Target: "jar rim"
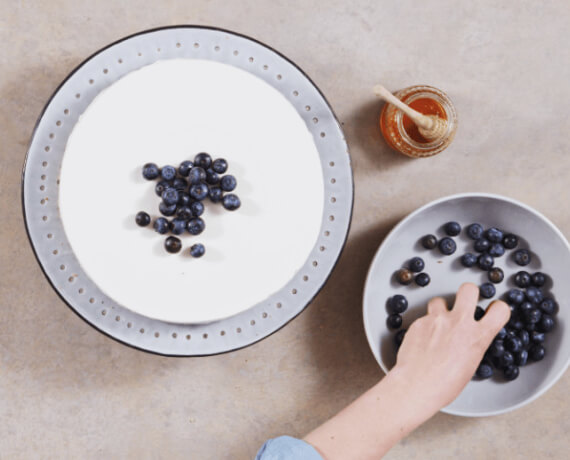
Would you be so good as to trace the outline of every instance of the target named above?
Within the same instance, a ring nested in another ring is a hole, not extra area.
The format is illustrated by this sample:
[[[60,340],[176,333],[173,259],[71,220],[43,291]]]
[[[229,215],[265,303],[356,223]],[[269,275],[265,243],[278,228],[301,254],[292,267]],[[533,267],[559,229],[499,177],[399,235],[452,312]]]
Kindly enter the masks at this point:
[[[454,107],[447,95],[436,88],[425,85],[415,86],[406,88],[397,92],[396,96],[404,102],[408,104],[420,98],[430,98],[436,100],[442,107],[446,113],[447,121],[447,128],[445,134],[439,139],[426,143],[418,142],[411,138],[403,126],[403,113],[400,109],[395,113],[397,127],[400,135],[405,142],[411,147],[420,151],[438,153],[450,143],[453,137],[457,122],[457,115]],[[412,92],[411,96],[407,97]]]

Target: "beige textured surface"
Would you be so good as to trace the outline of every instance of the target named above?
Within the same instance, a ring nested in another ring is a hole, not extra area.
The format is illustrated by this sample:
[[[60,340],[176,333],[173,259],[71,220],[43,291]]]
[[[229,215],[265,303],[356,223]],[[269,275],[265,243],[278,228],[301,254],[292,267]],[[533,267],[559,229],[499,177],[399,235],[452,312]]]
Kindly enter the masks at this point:
[[[42,2],[0,0],[0,38],[4,46],[0,55],[0,239],[0,458],[150,458],[249,459],[266,438],[282,434],[303,435],[377,381],[382,375],[368,349],[361,324],[361,292],[367,267],[375,250],[392,225],[410,211],[432,199],[455,192],[478,190],[505,194],[535,206],[570,236],[570,209],[567,204],[570,163],[570,49],[567,45],[570,11],[566,0],[545,2],[527,1],[435,2],[331,0],[327,2],[289,1],[75,1],[53,0]],[[117,38],[150,27],[181,23],[211,24],[248,34],[269,44],[296,61],[324,91],[344,126],[352,154],[356,183],[354,221],[347,247],[327,286],[308,309],[282,331],[251,347],[226,355],[195,359],[174,359],[144,354],[108,339],[77,318],[59,299],[44,279],[26,240],[20,209],[20,172],[30,134],[40,110],[58,83],[89,54]],[[570,374],[566,374],[544,397],[515,413],[484,419],[466,419],[439,414],[388,453],[387,459],[434,458],[568,458]],[[421,82],[444,88],[456,104],[461,124],[451,149],[430,160],[408,160],[385,148],[375,123],[380,109],[370,90],[378,80],[393,90]]]

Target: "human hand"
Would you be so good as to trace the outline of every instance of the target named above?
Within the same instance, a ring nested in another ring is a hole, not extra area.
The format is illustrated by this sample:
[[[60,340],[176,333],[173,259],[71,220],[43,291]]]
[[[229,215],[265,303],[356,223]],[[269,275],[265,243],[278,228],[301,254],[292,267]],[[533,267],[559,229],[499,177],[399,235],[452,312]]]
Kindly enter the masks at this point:
[[[510,317],[510,308],[502,301],[493,302],[479,321],[475,321],[474,316],[480,288],[473,284],[467,283],[462,285],[458,291],[453,309],[449,311],[443,298],[432,299],[429,303],[427,315],[414,321],[406,334],[398,354],[396,365],[382,380],[333,417],[307,435],[304,439],[314,446],[325,460],[350,460],[377,459],[383,456],[393,445],[442,408],[454,400],[473,376],[488,346]]]
[[[414,391],[416,401],[420,400],[424,410],[428,412],[427,417],[452,402],[459,394],[473,376],[486,350],[498,332],[506,323],[510,316],[510,310],[506,302],[496,301],[491,304],[482,318],[478,322],[473,317],[479,297],[479,287],[470,283],[465,283],[459,288],[452,310],[448,310],[445,300],[439,297],[432,299],[428,304],[428,313],[412,323],[399,350],[396,364],[390,373],[400,379]]]

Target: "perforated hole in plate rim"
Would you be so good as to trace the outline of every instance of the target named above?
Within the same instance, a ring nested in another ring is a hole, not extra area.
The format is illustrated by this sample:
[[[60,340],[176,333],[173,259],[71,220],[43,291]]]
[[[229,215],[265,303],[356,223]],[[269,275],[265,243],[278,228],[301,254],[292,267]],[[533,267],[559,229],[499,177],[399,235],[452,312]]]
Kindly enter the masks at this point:
[[[295,64],[269,47],[251,38],[221,29],[193,26],[174,26],[145,31],[122,39],[97,52],[70,74],[48,102],[37,124],[26,158],[22,184],[25,222],[29,238],[39,263],[45,274],[64,301],[91,325],[120,342],[145,351],[172,356],[201,356],[231,351],[257,342],[279,329],[302,311],[321,289],[337,261],[346,239],[352,213],[353,191],[352,171],[346,143],[339,123],[321,92]],[[306,261],[292,280],[272,296],[240,314],[207,324],[177,324],[175,333],[171,324],[142,316],[118,304],[106,296],[81,269],[81,265],[69,247],[58,212],[59,171],[68,138],[77,120],[98,93],[128,73],[159,60],[173,58],[210,59],[240,68],[264,80],[291,102],[311,133],[320,156],[325,184],[325,200],[320,235]],[[334,179],[326,175],[334,169]],[[40,181],[46,184],[40,190]],[[334,190],[334,205],[331,199]],[[105,309],[96,307],[105,304]]]

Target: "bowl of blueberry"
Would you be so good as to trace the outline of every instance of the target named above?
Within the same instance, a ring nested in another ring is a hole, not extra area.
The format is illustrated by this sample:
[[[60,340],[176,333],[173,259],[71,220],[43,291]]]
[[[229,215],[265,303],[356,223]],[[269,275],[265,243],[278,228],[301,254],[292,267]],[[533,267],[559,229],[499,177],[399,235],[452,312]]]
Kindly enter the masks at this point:
[[[426,313],[427,302],[434,296],[443,296],[452,306],[455,293],[462,283],[471,282],[480,286],[480,297],[474,319],[479,320],[493,300],[502,299],[511,307],[511,318],[488,348],[472,380],[456,400],[442,410],[448,413],[465,416],[489,416],[511,411],[536,399],[550,388],[564,373],[570,361],[570,336],[564,332],[570,316],[567,300],[570,296],[570,286],[564,275],[570,265],[570,244],[556,226],[540,213],[524,204],[503,196],[479,193],[470,193],[451,196],[436,200],[414,211],[397,224],[381,244],[371,264],[366,281],[363,302],[363,315],[366,334],[371,349],[381,368],[386,372],[395,364],[398,348],[405,339],[406,330],[414,320]]]

